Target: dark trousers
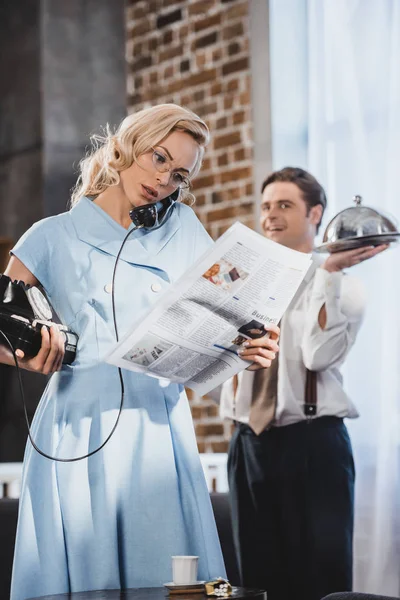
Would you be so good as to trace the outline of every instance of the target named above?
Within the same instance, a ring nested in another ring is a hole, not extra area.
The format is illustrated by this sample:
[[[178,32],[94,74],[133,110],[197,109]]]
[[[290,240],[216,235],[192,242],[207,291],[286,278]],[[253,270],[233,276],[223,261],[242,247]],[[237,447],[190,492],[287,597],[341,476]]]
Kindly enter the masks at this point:
[[[350,440],[343,420],[335,417],[322,417],[309,422],[302,422],[268,430],[257,437],[247,425],[239,424],[234,431],[229,451],[228,468],[234,538],[242,586],[266,589],[269,600],[319,600],[327,594],[338,591],[350,591],[352,587],[352,556],[354,485],[355,472]]]

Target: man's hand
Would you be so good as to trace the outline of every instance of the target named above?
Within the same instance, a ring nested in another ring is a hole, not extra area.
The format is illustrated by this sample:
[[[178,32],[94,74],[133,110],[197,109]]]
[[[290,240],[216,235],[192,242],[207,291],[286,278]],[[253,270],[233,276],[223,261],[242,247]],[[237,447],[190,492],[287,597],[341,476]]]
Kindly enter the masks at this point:
[[[242,346],[242,348],[239,352],[239,354],[242,359],[251,361],[253,363],[246,369],[252,371],[270,367],[271,363],[275,358],[276,354],[279,350],[279,346],[278,344],[280,333],[279,327],[273,324],[264,325],[265,330],[270,334],[260,338],[247,340]]]
[[[339,272],[346,268],[349,268],[373,257],[387,249],[390,244],[383,244],[375,247],[371,246],[359,248],[352,250],[348,250],[331,254],[320,267],[330,272]]]

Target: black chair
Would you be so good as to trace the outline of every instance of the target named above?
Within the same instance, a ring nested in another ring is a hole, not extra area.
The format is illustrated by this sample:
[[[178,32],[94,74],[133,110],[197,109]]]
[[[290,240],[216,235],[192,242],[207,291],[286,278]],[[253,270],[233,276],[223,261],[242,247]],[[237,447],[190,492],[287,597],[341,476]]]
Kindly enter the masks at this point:
[[[0,598],[4,600],[10,597],[10,593],[11,575],[14,551],[18,510],[18,499],[2,498],[0,500]]]
[[[214,492],[210,495],[220,541],[228,579],[230,583],[236,586],[240,586],[238,567],[234,547],[231,520],[231,511],[229,497],[228,493],[222,493]]]
[[[322,600],[399,600],[399,598],[377,595],[363,593],[353,592],[337,592],[339,593],[334,593],[324,597]]]

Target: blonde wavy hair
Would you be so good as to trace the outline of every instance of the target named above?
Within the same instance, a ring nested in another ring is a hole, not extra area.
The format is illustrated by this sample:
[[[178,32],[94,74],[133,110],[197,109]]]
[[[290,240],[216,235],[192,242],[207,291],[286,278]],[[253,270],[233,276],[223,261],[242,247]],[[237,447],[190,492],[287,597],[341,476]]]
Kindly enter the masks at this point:
[[[200,171],[205,148],[210,138],[208,127],[203,120],[190,110],[174,104],[163,104],[141,110],[125,118],[114,133],[110,129],[108,124],[104,131],[104,135],[92,135],[91,140],[93,148],[79,163],[79,176],[71,196],[71,207],[77,203],[82,196],[96,196],[111,186],[117,185],[120,180],[120,172],[130,167],[143,154],[150,151],[170,134],[175,131],[184,132],[192,136],[199,146],[199,151],[196,163],[190,175],[192,179]],[[187,190],[182,190],[181,201],[194,201],[194,196]]]

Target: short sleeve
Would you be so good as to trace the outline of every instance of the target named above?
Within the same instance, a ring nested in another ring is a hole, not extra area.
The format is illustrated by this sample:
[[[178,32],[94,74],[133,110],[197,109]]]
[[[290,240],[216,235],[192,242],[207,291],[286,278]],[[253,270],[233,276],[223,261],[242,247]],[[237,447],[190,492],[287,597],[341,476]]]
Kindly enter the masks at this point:
[[[176,203],[176,209],[182,222],[182,228],[185,233],[184,242],[187,249],[187,265],[190,266],[195,262],[207,251],[213,246],[214,242],[207,232],[194,211],[193,208],[181,203]]]
[[[41,284],[47,293],[51,293],[51,281],[49,275],[49,269],[51,261],[52,250],[51,245],[51,239],[54,235],[54,230],[56,224],[51,217],[36,223],[29,229],[25,232],[12,249],[10,253],[19,259]]]
[[[204,253],[211,248],[214,244],[214,242],[203,226],[200,221],[198,221],[196,230],[195,249],[194,247],[195,255],[195,261]]]

